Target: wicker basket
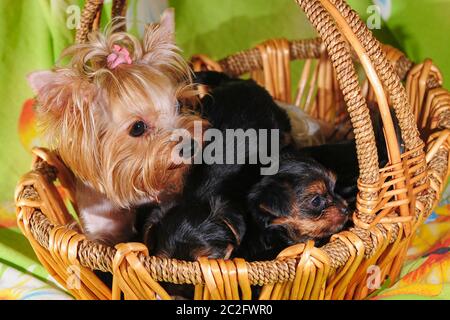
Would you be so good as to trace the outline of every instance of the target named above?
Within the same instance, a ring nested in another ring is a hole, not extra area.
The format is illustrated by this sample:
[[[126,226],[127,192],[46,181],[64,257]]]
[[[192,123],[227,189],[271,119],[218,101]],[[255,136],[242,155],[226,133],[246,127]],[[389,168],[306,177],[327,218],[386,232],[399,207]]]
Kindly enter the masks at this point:
[[[74,221],[61,196],[62,189],[75,209],[73,175],[50,151],[35,148],[32,170],[19,181],[15,194],[18,225],[31,244],[39,259],[53,277],[79,299],[171,299],[159,282],[195,285],[195,299],[250,299],[255,286],[263,286],[259,299],[363,299],[376,289],[369,285],[371,266],[377,266],[379,280],[391,279],[391,283],[398,277],[408,247],[417,227],[424,221],[438,201],[447,178],[449,158],[450,114],[450,94],[442,88],[442,76],[430,59],[416,66],[397,50],[379,44],[357,15],[341,0],[296,0],[322,38],[302,41],[271,40],[255,48],[216,62],[205,56],[193,57],[194,68],[220,70],[235,76],[249,72],[279,100],[291,102],[290,60],[297,59],[305,60],[294,103],[316,117],[335,125],[351,124],[356,139],[360,173],[357,209],[353,216],[355,227],[335,235],[328,244],[318,249],[312,242],[296,245],[283,251],[275,261],[249,262],[239,259],[226,261],[201,259],[195,263],[151,256],[143,244],[129,243],[108,247],[88,241],[82,235],[63,226]],[[389,166],[379,169],[375,140],[368,107],[371,103],[377,105],[381,111],[390,158]],[[77,34],[77,41],[84,41],[88,32],[98,27],[102,0],[87,1],[82,17],[82,25]],[[389,106],[394,107],[407,151],[402,154],[399,150]],[[93,269],[113,273],[112,291],[95,276]],[[123,14],[125,1],[114,1],[113,16]],[[366,76],[361,80],[356,67],[361,67]]]

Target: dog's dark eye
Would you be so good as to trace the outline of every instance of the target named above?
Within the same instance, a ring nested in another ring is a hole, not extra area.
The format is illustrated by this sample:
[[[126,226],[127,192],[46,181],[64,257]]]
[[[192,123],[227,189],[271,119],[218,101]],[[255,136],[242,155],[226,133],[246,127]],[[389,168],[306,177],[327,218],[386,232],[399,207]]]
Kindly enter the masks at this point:
[[[311,201],[312,206],[316,207],[317,208],[321,207],[323,203],[323,198],[320,196],[315,196]]]
[[[143,121],[138,121],[134,123],[129,132],[130,136],[135,137],[139,137],[146,133],[146,132],[148,128],[147,124]]]

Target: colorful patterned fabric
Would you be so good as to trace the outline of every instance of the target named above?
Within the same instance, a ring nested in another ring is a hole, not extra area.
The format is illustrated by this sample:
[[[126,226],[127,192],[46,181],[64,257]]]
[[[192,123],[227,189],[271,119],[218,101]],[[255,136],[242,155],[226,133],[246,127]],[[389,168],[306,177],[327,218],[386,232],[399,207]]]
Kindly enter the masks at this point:
[[[375,298],[376,299],[450,299],[450,192],[450,188],[448,188],[439,207],[430,216],[425,224],[420,227],[414,240],[408,252],[408,257],[403,268],[400,280],[394,285],[391,288],[379,291]]]
[[[17,227],[13,202],[14,187],[20,176],[29,169],[31,158],[30,150],[34,146],[42,144],[37,137],[32,106],[32,93],[25,80],[25,75],[34,70],[49,68],[54,64],[62,49],[72,42],[77,14],[84,0],[52,0],[30,1],[2,0],[0,4],[0,73],[0,184],[0,299],[72,299],[55,282],[40,264],[29,244]],[[217,58],[248,48],[268,38],[281,37],[292,39],[315,37],[315,33],[293,0],[264,0],[264,5],[258,0],[237,1],[233,0],[214,1],[206,0],[169,0],[170,4],[176,8],[177,30],[177,41],[187,57],[195,53],[205,53]],[[431,56],[446,78],[450,77],[450,47],[446,38],[450,28],[450,20],[447,16],[450,11],[450,0],[350,0],[350,4],[367,20],[374,14],[369,7],[374,3],[379,5],[382,22],[380,30],[373,30],[378,38],[403,50],[412,60],[419,61]],[[420,228],[411,248],[399,281],[390,288],[379,290],[373,299],[450,299],[450,189],[442,202],[424,226]],[[142,22],[156,21],[159,13],[166,5],[167,0],[129,0],[130,30],[135,34],[142,32]],[[111,0],[105,0],[103,26],[108,22]]]
[[[63,288],[58,287],[54,284],[54,280],[49,276],[48,281],[43,281],[33,275],[34,270],[38,265],[31,265],[27,270],[21,271],[7,265],[0,263],[0,300],[67,300],[72,299],[70,295],[65,292]]]

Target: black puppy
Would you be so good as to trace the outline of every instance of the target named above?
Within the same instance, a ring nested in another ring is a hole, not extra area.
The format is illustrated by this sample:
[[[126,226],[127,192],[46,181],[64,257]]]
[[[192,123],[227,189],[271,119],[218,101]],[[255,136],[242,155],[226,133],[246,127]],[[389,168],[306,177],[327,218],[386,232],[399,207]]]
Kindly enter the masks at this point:
[[[318,244],[343,229],[349,217],[349,211],[346,203],[340,196],[335,193],[335,185],[336,179],[335,175],[317,162],[310,158],[305,157],[297,151],[291,150],[284,150],[281,155],[279,172],[275,175],[262,177],[261,181],[254,186],[248,196],[248,207],[250,214],[250,220],[247,228],[247,232],[236,254],[248,260],[274,259],[279,252],[289,246],[309,240],[314,240]]]
[[[266,165],[260,161],[250,164],[250,158],[257,149],[246,140],[245,145],[245,163],[220,164],[201,164],[192,166],[186,178],[183,192],[180,198],[171,203],[167,203],[147,211],[147,221],[142,231],[143,237],[152,254],[193,261],[199,257],[224,258],[230,257],[241,242],[246,230],[246,196],[251,188],[260,178],[260,169]],[[209,121],[213,128],[220,130],[224,137],[224,154],[219,156],[223,163],[230,157],[236,159],[236,148],[227,148],[235,143],[234,138],[228,141],[226,133],[227,129],[257,130],[268,129],[267,142],[274,138],[279,145],[280,149],[289,143],[290,125],[288,116],[274,101],[268,92],[251,80],[232,79],[223,74],[207,72],[197,74],[197,81],[201,83],[209,83],[212,91],[201,100],[201,112],[203,117]],[[272,136],[271,129],[279,130],[279,135]],[[269,145],[267,152],[274,151]]]

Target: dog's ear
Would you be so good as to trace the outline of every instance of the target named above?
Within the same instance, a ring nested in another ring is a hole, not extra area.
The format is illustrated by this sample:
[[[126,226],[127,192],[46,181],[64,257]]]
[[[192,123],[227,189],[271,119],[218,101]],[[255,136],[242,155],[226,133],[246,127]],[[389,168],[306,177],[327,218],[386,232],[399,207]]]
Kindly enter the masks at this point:
[[[99,93],[94,84],[73,75],[67,69],[55,71],[39,71],[28,75],[28,82],[36,94],[37,103],[35,109],[35,113],[38,120],[39,129],[49,144],[53,147],[57,147],[60,151],[65,147],[75,148],[69,152],[72,154],[81,154],[87,152],[92,152],[92,146],[85,143],[82,139],[83,135],[74,136],[74,132],[85,132],[84,136],[89,135],[93,135],[97,124],[90,120],[92,115],[95,111],[94,105]],[[61,141],[65,141],[65,139],[69,140],[73,143],[67,143],[63,146],[60,145]],[[80,148],[87,148],[88,150],[81,151]]]
[[[252,207],[253,214],[264,214],[266,217],[255,217],[256,219],[261,218],[267,218],[271,219],[289,215],[290,214],[292,195],[292,191],[286,184],[279,182],[274,182],[263,187],[255,192],[251,193],[249,197],[249,202],[251,209]]]
[[[37,111],[44,112],[50,112],[60,114],[64,112],[66,108],[78,100],[80,103],[91,97],[93,92],[92,85],[87,83],[86,82],[69,75],[63,71],[48,71],[37,71],[32,73],[27,76],[28,83],[33,90],[37,97],[37,101],[43,107]]]
[[[175,16],[173,7],[165,10],[161,16],[160,23],[156,23],[148,24],[145,29],[143,40],[144,48],[144,54],[148,54],[153,52],[157,52],[160,50],[164,50],[173,51],[175,47],[174,45],[175,41]]]
[[[160,68],[177,82],[187,80],[191,81],[191,70],[185,60],[180,53],[181,50],[176,46],[174,33],[175,27],[174,13],[173,9],[167,9],[163,14],[160,23],[147,25],[143,39],[143,55],[142,62],[161,67]]]
[[[168,8],[162,13],[160,23],[160,27],[165,30],[172,35],[172,40],[174,43],[175,25],[175,9],[173,8]]]
[[[71,83],[68,77],[61,73],[48,70],[46,71],[37,71],[32,73],[27,76],[28,83],[36,95],[36,99],[38,102],[38,106],[36,109],[36,113],[39,118],[45,118],[49,119],[48,124],[54,123],[53,124],[59,123],[58,119],[62,118],[66,107],[69,105],[69,100],[71,97],[72,93],[70,89]]]
[[[55,81],[56,79],[56,73],[49,70],[46,70],[42,71],[37,71],[27,75],[27,79],[30,86],[34,92],[35,94],[39,95],[47,85],[49,85]]]

